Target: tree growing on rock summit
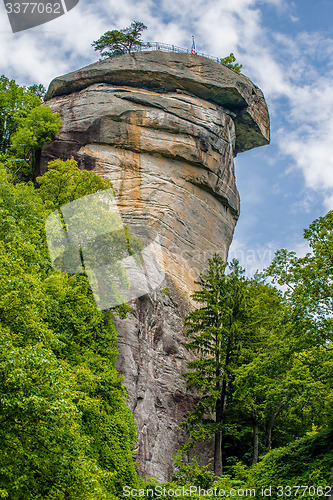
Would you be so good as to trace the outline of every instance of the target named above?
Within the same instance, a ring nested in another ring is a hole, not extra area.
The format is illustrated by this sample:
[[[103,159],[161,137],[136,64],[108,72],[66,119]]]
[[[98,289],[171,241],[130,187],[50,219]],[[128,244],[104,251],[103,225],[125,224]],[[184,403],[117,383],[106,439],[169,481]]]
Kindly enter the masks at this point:
[[[92,45],[96,51],[100,51],[102,58],[106,58],[132,52],[136,48],[140,47],[143,43],[140,38],[143,30],[148,29],[142,22],[134,21],[129,27],[119,30],[106,31],[100,38],[92,43]]]
[[[237,73],[241,73],[242,65],[237,63],[236,60],[236,58],[233,53],[230,53],[230,55],[220,59],[221,64],[225,66],[233,71]]]

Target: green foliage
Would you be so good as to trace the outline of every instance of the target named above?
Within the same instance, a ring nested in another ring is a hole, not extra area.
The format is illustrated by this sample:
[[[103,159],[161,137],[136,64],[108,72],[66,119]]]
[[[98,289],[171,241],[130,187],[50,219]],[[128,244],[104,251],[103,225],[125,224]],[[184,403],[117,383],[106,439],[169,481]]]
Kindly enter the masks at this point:
[[[33,178],[35,163],[35,155],[42,145],[52,140],[54,136],[59,130],[61,125],[61,121],[58,114],[53,114],[48,106],[40,106],[45,90],[42,85],[34,85],[28,88],[17,85],[14,81],[9,81],[6,77],[0,76],[0,161],[6,164],[7,169],[17,175],[18,180],[32,180]]]
[[[329,211],[326,215],[315,220],[304,232],[304,236],[308,241],[311,251],[301,258],[297,257],[295,253],[284,249],[277,251],[272,263],[266,272],[277,284],[285,286],[286,290],[284,294],[290,307],[289,322],[289,342],[298,360],[299,369],[294,371],[294,376],[298,381],[300,377],[304,377],[304,386],[309,397],[312,389],[313,411],[322,417],[321,421],[313,417],[313,423],[323,428],[328,425],[332,429],[333,383],[332,313],[333,299],[332,285],[333,267],[333,212]],[[317,404],[315,404],[315,394],[316,390],[318,395]],[[318,406],[321,401],[320,413]]]
[[[136,477],[133,459],[133,450],[136,439],[136,431],[132,415],[125,405],[125,390],[116,372],[117,336],[111,312],[97,311],[86,275],[69,276],[51,269],[44,232],[44,222],[55,202],[52,196],[48,200],[46,186],[41,196],[32,184],[14,184],[4,168],[0,168],[0,445],[1,449],[0,468],[0,494],[13,500],[56,500],[66,498],[76,500],[108,499],[121,492],[123,484],[135,484]],[[91,178],[91,193],[99,184],[97,177],[94,183]],[[63,189],[71,191],[64,173]],[[62,200],[74,194],[60,192]]]
[[[127,495],[131,498],[143,497],[148,498],[178,498],[181,500],[188,500],[189,498],[200,499],[207,497],[215,499],[226,497],[232,497],[247,496],[241,490],[246,488],[245,482],[225,474],[214,480],[213,474],[204,468],[198,468],[198,465],[193,460],[194,466],[188,464],[186,470],[179,480],[173,478],[171,482],[161,483],[153,479],[146,481],[140,480],[137,486],[137,491],[132,495]],[[206,478],[202,481],[199,479],[200,475],[200,470],[206,474]]]
[[[61,206],[71,202],[84,196],[101,190],[112,189],[112,184],[110,180],[101,178],[93,172],[79,169],[75,160],[68,160],[64,161],[59,159],[49,162],[47,172],[42,176],[36,179],[40,186],[38,192],[44,201],[51,210],[59,209]]]
[[[143,43],[140,38],[143,30],[148,29],[142,22],[134,21],[129,27],[119,30],[106,31],[98,40],[93,42],[92,45],[96,51],[100,51],[102,58],[112,57],[126,53],[131,53],[133,49],[140,47]]]
[[[18,127],[16,132],[11,136],[12,147],[12,151],[15,155],[15,158],[20,160],[20,164],[14,173],[20,172],[21,179],[26,180],[31,179],[34,169],[34,157],[36,152],[42,145],[51,141],[58,132],[62,123],[58,114],[54,114],[48,106],[44,105],[31,109],[26,117],[18,119]]]
[[[74,402],[76,389],[72,373],[64,363],[57,360],[51,350],[39,344],[17,347],[12,344],[8,330],[1,330],[1,425],[0,438],[2,454],[1,460],[0,483],[12,499],[27,498],[59,498],[60,492],[65,490],[82,498],[80,481],[88,474],[94,477],[94,469],[99,469],[89,457],[85,439],[80,430],[80,415]],[[74,475],[70,470],[74,466]]]
[[[9,152],[11,141],[10,139],[12,134],[17,130],[19,124],[19,120],[27,116],[28,113],[34,108],[40,105],[41,101],[34,88],[28,88],[19,86],[14,80],[10,80],[3,75],[0,78],[0,154],[3,155]]]
[[[81,228],[80,232],[85,234],[85,238],[78,241],[82,255],[83,265],[88,263],[90,272],[89,277],[91,285],[95,279],[95,290],[98,289],[98,267],[105,265],[113,265],[113,274],[117,279],[110,279],[108,283],[108,295],[110,299],[111,293],[115,303],[127,302],[118,285],[119,283],[124,290],[130,286],[127,272],[117,263],[122,259],[127,257],[130,252],[136,260],[140,260],[139,253],[145,244],[142,240],[131,235],[127,226],[123,226],[120,215],[117,210],[110,210],[110,206],[114,201],[114,193],[111,182],[98,176],[93,172],[79,169],[75,160],[56,160],[49,163],[48,171],[43,176],[36,179],[40,184],[39,193],[52,210],[56,209],[77,199],[81,199],[80,203],[75,205],[75,210],[71,217],[71,225]],[[67,264],[73,261],[73,249],[62,244],[58,248],[58,256],[54,263],[57,269],[69,269]],[[47,221],[48,232],[53,238],[59,236],[62,241],[63,229],[58,226],[58,218]],[[117,312],[122,314],[130,309],[126,304],[117,308]],[[105,193],[100,196],[88,197],[89,193],[98,191]],[[70,266],[71,272],[75,272],[76,264]],[[96,267],[97,273],[93,274]]]
[[[304,232],[304,236],[308,241],[311,251],[304,257],[298,258],[295,253],[283,249],[276,252],[273,262],[267,270],[267,274],[272,277],[274,283],[288,287],[285,295],[288,299],[292,309],[292,320],[295,327],[294,331],[297,332],[297,342],[303,341],[303,345],[322,345],[329,349],[333,341],[333,321],[332,317],[333,299],[332,285],[333,265],[333,211],[329,211],[326,215],[315,220]]]
[[[252,421],[258,423],[260,435],[260,453],[265,453],[273,446],[280,446],[292,441],[297,436],[303,435],[315,425],[319,428],[325,427],[330,417],[331,411],[332,393],[329,387],[329,379],[328,370],[332,370],[332,355],[323,349],[294,352],[287,339],[274,334],[268,341],[267,348],[261,352],[249,363],[240,367],[235,373],[233,411],[237,416],[235,421]]]
[[[332,308],[332,294],[331,285],[333,269],[332,264],[333,249],[332,245],[333,215],[330,211],[326,216],[315,220],[304,233],[312,251],[302,258],[298,258],[295,253],[282,250],[277,252],[271,265],[266,272],[266,276],[274,282],[285,286],[282,312],[266,340],[266,348],[260,351],[247,363],[239,367],[235,372],[233,403],[228,419],[235,422],[234,436],[245,431],[243,422],[254,421],[259,425],[260,454],[264,454],[272,447],[278,447],[291,443],[298,437],[313,433],[313,429],[332,429],[333,387],[332,380],[333,368],[332,330],[331,312]],[[242,460],[247,461],[244,453]]]
[[[225,428],[228,411],[234,398],[233,394],[237,386],[237,379],[243,367],[252,361],[264,347],[270,331],[277,322],[276,316],[280,305],[280,297],[273,288],[257,279],[250,280],[245,278],[237,261],[232,261],[229,274],[224,273],[226,266],[217,254],[209,262],[209,268],[206,274],[202,274],[198,282],[201,289],[193,294],[193,299],[200,303],[201,307],[190,313],[185,323],[188,328],[187,334],[191,339],[184,345],[196,353],[196,358],[188,364],[189,372],[184,374],[189,388],[194,388],[200,392],[199,402],[183,424],[191,436],[187,446],[195,440],[201,441],[215,434],[214,469],[216,475],[220,475],[221,465],[221,446],[222,432]],[[241,404],[244,413],[248,413],[249,407],[245,409],[244,404],[251,405],[250,400],[246,398]],[[258,417],[253,414],[249,422],[257,423]]]
[[[44,99],[46,92],[46,88],[41,84],[34,84],[30,86],[29,85],[28,89],[30,92],[36,95],[40,98],[41,101],[44,101]]]
[[[175,468],[173,473],[172,480],[178,484],[182,485],[191,484],[198,486],[205,489],[209,489],[212,485],[214,481],[215,477],[212,471],[208,470],[210,465],[204,466],[200,466],[196,458],[194,456],[188,463],[184,463],[183,457],[183,453],[180,449],[176,454],[173,460],[173,463]]]
[[[255,487],[258,489],[272,487],[272,495],[269,497],[275,499],[280,498],[278,486],[291,486],[292,495],[286,495],[295,498],[320,498],[325,496],[318,489],[318,494],[300,489],[298,493],[293,486],[302,485],[323,488],[330,486],[331,482],[330,476],[333,459],[333,435],[332,431],[327,430],[312,436],[307,436],[297,440],[287,446],[272,451],[265,456],[261,462],[254,467],[250,468],[244,474],[244,469],[240,470],[243,481],[246,475],[246,483],[248,487]]]
[[[236,59],[233,53],[230,53],[230,55],[223,58],[220,58],[221,64],[225,66],[233,71],[237,73],[241,73],[242,65],[239,64],[235,62],[237,60]]]
[[[184,447],[184,451],[196,440],[201,440],[215,435],[214,461],[218,460],[219,448],[223,437],[224,463],[228,470],[241,459],[244,464],[255,463],[273,447],[284,446],[315,428],[321,430],[331,425],[333,397],[332,385],[333,363],[333,351],[328,343],[321,345],[302,337],[305,313],[299,314],[306,301],[297,295],[297,302],[289,293],[283,298],[281,293],[258,276],[247,280],[236,262],[232,263],[230,274],[224,274],[225,265],[219,256],[215,256],[209,264],[208,272],[200,277],[199,284],[201,289],[194,294],[194,299],[200,303],[200,307],[191,313],[186,321],[190,341],[186,343],[187,348],[195,351],[197,357],[188,364],[190,371],[184,375],[189,387],[199,391],[200,397],[196,406],[183,424],[189,434],[189,441]],[[319,309],[316,309],[316,322],[320,321]],[[215,439],[220,432],[220,443]],[[314,259],[315,253],[306,259]],[[218,468],[213,469],[218,476]],[[328,280],[326,291],[328,297]],[[293,287],[292,295],[297,288]]]

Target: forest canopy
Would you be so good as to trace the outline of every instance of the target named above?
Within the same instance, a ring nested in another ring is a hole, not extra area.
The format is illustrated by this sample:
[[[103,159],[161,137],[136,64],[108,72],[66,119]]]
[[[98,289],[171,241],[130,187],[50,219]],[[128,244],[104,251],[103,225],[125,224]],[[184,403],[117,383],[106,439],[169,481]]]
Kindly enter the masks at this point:
[[[118,493],[123,484],[131,484],[135,479],[133,456],[136,433],[132,414],[124,404],[125,390],[116,371],[117,336],[111,311],[97,311],[86,275],[68,275],[53,270],[49,260],[44,229],[45,220],[51,210],[44,190],[43,197],[31,183],[13,184],[12,177],[1,164],[0,169],[0,309],[1,313],[0,332],[0,422],[1,463],[0,474],[0,488],[2,496],[17,499],[59,498],[60,491],[74,499],[105,498],[105,494]],[[102,179],[96,178],[100,187]]]

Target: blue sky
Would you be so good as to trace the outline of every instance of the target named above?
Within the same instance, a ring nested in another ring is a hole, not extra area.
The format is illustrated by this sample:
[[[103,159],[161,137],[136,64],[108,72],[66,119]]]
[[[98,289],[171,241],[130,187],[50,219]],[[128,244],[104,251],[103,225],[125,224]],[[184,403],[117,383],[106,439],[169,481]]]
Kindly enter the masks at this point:
[[[243,64],[243,73],[250,77],[264,92],[271,116],[271,144],[239,155],[235,159],[237,183],[241,198],[241,212],[230,254],[237,257],[250,273],[267,265],[278,247],[295,250],[301,255],[307,250],[301,232],[314,219],[333,208],[333,154],[331,148],[333,133],[333,0],[217,0],[179,0],[175,2],[163,0],[104,0],[94,1],[80,0],[79,4],[67,14],[49,23],[14,35],[11,31],[4,6],[0,3],[0,72],[22,84],[42,83],[46,86],[55,76],[72,71],[99,59],[90,44],[108,29],[125,27],[135,20],[142,20],[149,28],[144,34],[145,40],[169,43],[189,48],[194,34],[198,51],[221,57],[234,52],[238,61]]]

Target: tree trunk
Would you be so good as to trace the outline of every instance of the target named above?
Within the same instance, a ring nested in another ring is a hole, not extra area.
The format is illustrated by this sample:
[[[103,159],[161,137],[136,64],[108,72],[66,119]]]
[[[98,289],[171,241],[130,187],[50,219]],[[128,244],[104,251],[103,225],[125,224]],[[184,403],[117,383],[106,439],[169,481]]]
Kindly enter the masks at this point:
[[[269,425],[266,432],[266,447],[268,451],[271,450],[272,444],[272,427],[269,423]]]
[[[278,416],[282,410],[285,405],[281,402],[277,407],[275,412],[273,413],[269,422],[266,430],[265,445],[268,451],[271,450],[272,444],[272,432],[276,422],[276,420]]]
[[[223,470],[222,463],[222,431],[220,430],[215,433],[214,459],[214,473],[216,476],[220,476]],[[216,401],[216,423],[219,424],[222,422],[223,416],[223,410],[224,400],[222,399],[223,395],[223,387],[221,397],[221,398]]]
[[[215,434],[214,459],[214,472],[215,476],[221,476],[223,471],[222,464],[222,433],[221,431]]]
[[[219,430],[215,435],[214,458],[214,472],[215,476],[221,476],[223,472],[222,449],[222,430]],[[221,424],[223,420],[223,417],[226,404],[227,388],[227,381],[225,377],[222,381],[221,396],[216,402],[215,413],[216,411],[216,424]],[[226,356],[226,359],[224,367],[225,376],[227,375],[227,368],[229,363],[231,352],[230,346],[231,342],[230,337],[228,341]],[[220,368],[217,368],[216,373],[217,378],[220,374]]]
[[[220,429],[215,435],[214,460],[214,474],[217,476],[221,476],[223,472],[222,451],[222,432]],[[227,381],[224,379],[222,383],[221,397],[217,400],[215,409],[216,413],[216,424],[221,424],[223,420],[223,416],[225,407],[226,399]]]
[[[253,465],[257,464],[258,460],[259,452],[259,433],[258,424],[256,421],[253,426],[253,454],[252,465]]]

